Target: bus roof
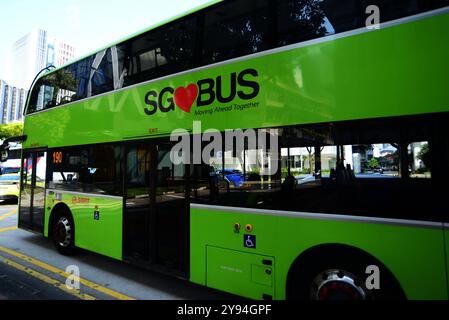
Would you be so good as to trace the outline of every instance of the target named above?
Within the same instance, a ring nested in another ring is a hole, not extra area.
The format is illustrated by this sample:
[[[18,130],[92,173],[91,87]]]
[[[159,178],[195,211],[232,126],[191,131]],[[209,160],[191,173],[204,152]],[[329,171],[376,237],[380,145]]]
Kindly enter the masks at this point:
[[[40,78],[62,69],[66,67],[98,53],[104,50],[126,41],[152,30],[169,23],[181,18],[198,11],[224,1],[225,0],[210,0],[204,4],[198,6],[167,19],[161,21],[144,29],[134,33],[126,37],[94,51],[88,54],[82,56],[76,59],[72,60],[65,64],[61,66],[44,73],[44,74],[39,77]]]

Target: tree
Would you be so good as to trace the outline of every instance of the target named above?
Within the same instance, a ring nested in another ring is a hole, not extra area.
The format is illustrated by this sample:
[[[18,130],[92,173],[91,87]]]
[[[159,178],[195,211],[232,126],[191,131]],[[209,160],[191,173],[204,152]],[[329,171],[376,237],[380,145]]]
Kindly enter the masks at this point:
[[[281,33],[280,45],[286,45],[297,42],[308,40],[327,35],[328,31],[326,28],[326,15],[322,6],[322,1],[318,0],[299,0],[295,1],[289,1],[285,4],[281,5],[282,7],[278,10],[285,10],[289,14],[284,17],[282,23],[284,29]]]
[[[5,139],[20,136],[23,134],[23,123],[14,123],[10,124],[0,125],[0,139],[4,140]]]
[[[369,162],[369,166],[373,169],[377,168],[378,166],[379,168],[379,163],[377,159],[373,157]]]
[[[423,162],[425,166],[425,167],[430,168],[430,161],[431,163],[430,155],[429,144],[427,143],[423,145],[420,151],[417,156],[417,158]]]
[[[308,152],[308,156],[306,156],[308,159],[309,164],[309,168],[310,174],[313,174],[314,170],[314,157],[312,155],[312,147],[306,147],[306,149]]]

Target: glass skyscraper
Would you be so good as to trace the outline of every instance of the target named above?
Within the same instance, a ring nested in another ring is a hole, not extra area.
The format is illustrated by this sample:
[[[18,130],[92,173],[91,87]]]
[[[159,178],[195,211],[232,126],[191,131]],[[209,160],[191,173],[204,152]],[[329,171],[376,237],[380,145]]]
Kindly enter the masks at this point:
[[[7,82],[0,79],[0,124],[22,121],[22,115],[29,89],[36,75],[44,68],[51,65],[58,67],[64,65],[76,57],[76,51],[75,47],[69,44],[49,35],[48,32],[39,28],[34,28],[31,32],[16,41],[13,45],[11,54],[12,58],[10,69],[11,77]]]

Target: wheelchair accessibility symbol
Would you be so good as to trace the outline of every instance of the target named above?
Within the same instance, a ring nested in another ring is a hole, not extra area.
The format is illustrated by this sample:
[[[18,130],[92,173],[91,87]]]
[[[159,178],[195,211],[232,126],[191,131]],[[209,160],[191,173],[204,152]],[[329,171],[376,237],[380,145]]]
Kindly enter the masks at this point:
[[[244,235],[244,246],[245,248],[256,249],[256,236],[254,235]]]

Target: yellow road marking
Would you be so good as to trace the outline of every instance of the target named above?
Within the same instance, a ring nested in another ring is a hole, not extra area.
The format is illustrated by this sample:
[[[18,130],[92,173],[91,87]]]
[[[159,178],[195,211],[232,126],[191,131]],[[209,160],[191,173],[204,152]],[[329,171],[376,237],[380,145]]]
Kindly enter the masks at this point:
[[[75,280],[79,280],[80,283],[88,287],[120,300],[136,300],[133,298],[125,295],[105,287],[99,285],[88,280],[81,278],[75,277],[71,274],[67,273],[64,271],[36,259],[30,257],[18,252],[0,246],[0,250],[8,254],[28,262],[41,268],[64,277],[66,278],[70,276]]]
[[[17,213],[17,209],[14,210],[5,214],[1,216],[0,217],[0,221],[1,221],[7,218],[8,217],[13,215]]]
[[[0,233],[10,231],[16,230],[19,228],[15,226],[14,227],[2,228],[0,229]]]
[[[43,274],[22,265],[4,257],[0,255],[0,261],[16,269],[26,273],[44,282],[64,291],[83,300],[96,300],[96,298],[90,295],[82,293],[78,290],[74,289],[70,289],[64,284]]]

